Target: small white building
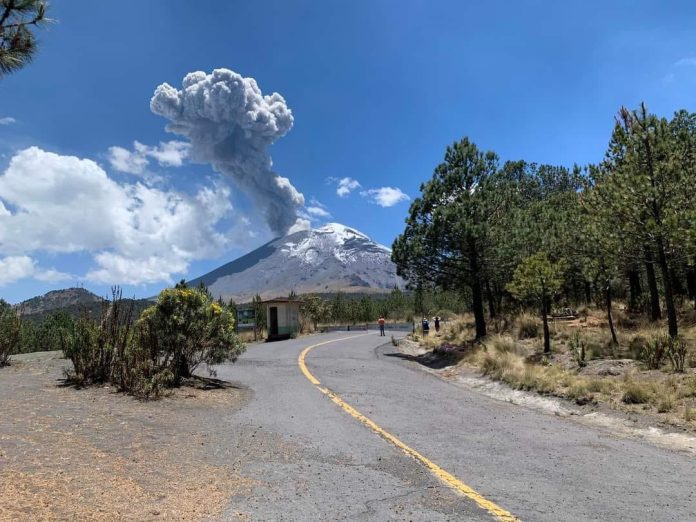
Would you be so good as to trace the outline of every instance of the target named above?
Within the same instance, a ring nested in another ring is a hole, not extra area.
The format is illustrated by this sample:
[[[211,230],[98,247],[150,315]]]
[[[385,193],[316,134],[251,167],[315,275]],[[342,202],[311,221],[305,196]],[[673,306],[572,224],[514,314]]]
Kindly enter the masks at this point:
[[[300,329],[300,307],[302,302],[298,300],[278,298],[265,301],[263,303],[266,307],[266,313],[268,332],[268,340],[274,340],[288,338],[298,333]]]

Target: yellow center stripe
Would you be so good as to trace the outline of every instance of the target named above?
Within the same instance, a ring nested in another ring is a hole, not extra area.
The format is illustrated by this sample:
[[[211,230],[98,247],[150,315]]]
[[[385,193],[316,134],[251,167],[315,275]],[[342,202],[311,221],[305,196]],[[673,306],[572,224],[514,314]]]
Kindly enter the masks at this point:
[[[519,522],[519,519],[506,510],[486,498],[445,470],[382,428],[373,421],[361,413],[336,394],[324,386],[308,369],[305,362],[305,358],[308,352],[317,347],[327,344],[354,338],[369,334],[361,334],[318,343],[305,348],[298,357],[298,364],[305,377],[323,393],[350,415],[369,428],[378,435],[427,467],[441,481],[461,494],[474,501],[477,505],[491,514],[497,520],[504,522]]]

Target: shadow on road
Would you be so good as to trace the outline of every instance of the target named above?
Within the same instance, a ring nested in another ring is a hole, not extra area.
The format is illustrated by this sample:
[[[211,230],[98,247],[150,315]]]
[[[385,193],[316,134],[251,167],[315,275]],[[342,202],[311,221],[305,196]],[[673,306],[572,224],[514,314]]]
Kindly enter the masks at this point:
[[[442,369],[456,363],[456,359],[448,355],[442,355],[432,352],[417,356],[395,352],[390,353],[384,353],[385,356],[397,358],[412,361],[433,369]]]

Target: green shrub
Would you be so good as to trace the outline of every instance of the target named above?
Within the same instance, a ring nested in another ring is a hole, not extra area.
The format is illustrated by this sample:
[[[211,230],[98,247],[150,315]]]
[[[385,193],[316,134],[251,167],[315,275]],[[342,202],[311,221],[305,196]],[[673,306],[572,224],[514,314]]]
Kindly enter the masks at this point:
[[[575,331],[569,341],[569,346],[579,367],[584,367],[587,365],[587,361],[586,342],[582,337],[579,332]]]
[[[667,355],[671,362],[674,372],[684,373],[685,369],[685,365],[688,350],[686,342],[681,338],[678,337],[674,339],[669,338],[667,346]]]
[[[668,336],[660,334],[655,334],[647,341],[646,341],[640,353],[640,360],[645,364],[648,369],[659,369],[662,365],[667,354],[667,350],[671,339]]]
[[[234,331],[234,319],[229,309],[215,302],[204,289],[190,289],[181,284],[175,288],[164,290],[159,296],[156,304],[144,310],[132,329],[132,305],[124,306],[119,289],[114,289],[113,301],[105,303],[100,320],[96,322],[85,316],[73,322],[71,327],[61,329],[61,340],[64,353],[73,363],[73,369],[67,373],[68,378],[77,385],[111,382],[121,390],[138,396],[151,397],[160,395],[165,389],[179,385],[202,363],[207,365],[209,374],[214,375],[211,365],[235,359],[245,348]]]
[[[100,318],[96,321],[84,313],[78,320],[60,329],[61,347],[66,358],[70,359],[73,364],[73,370],[66,370],[66,377],[75,384],[82,385],[109,382],[119,383],[120,367],[131,339],[131,328],[133,309],[133,301],[123,301],[121,290],[115,287],[112,291],[112,301],[103,300]]]
[[[9,358],[12,353],[17,353],[19,349],[21,341],[21,318],[18,312],[8,303],[0,298],[0,367],[7,365],[9,362]]]
[[[156,304],[144,310],[136,325],[138,342],[144,351],[154,360],[158,361],[161,368],[171,371],[174,384],[179,384],[183,378],[190,377],[193,371],[203,362],[210,373],[215,374],[210,366],[226,361],[234,361],[244,350],[244,346],[234,332],[234,319],[230,311],[213,301],[205,290],[181,288],[164,289],[160,294]]]
[[[647,338],[639,334],[634,336],[631,340],[629,344],[628,350],[628,354],[629,358],[636,360],[641,360],[641,355],[643,351],[644,347],[648,342]]]

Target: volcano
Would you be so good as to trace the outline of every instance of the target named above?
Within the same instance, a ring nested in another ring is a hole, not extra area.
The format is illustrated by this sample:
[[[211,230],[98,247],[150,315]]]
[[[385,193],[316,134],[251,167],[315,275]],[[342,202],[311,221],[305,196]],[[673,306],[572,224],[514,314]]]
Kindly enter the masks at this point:
[[[273,240],[255,250],[187,283],[193,287],[202,283],[207,286],[215,298],[232,299],[238,302],[248,302],[258,293],[263,299],[289,295],[293,290],[296,294],[311,293],[331,293],[339,291],[350,293],[385,293],[396,287],[403,288],[406,284],[396,273],[396,267],[391,260],[391,250],[373,241],[366,235],[353,228],[336,223],[329,223],[320,228],[293,233]]]

